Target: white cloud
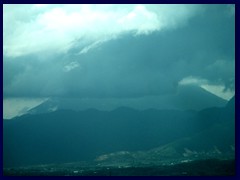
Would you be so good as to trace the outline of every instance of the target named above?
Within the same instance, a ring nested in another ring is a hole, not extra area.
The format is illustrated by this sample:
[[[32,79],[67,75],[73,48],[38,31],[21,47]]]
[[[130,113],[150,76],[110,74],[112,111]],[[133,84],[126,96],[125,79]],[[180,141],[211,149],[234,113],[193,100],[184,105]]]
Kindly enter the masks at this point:
[[[208,84],[204,84],[200,86],[202,87],[202,88],[222,98],[226,100],[230,100],[233,97],[235,93],[234,91],[229,89],[225,90],[225,86],[223,85],[214,85]]]
[[[103,43],[109,40],[107,39],[103,39],[98,41],[91,43],[93,44],[88,45],[81,49],[81,51],[77,54],[79,55],[80,54],[84,54],[88,52],[90,50],[94,48],[97,48],[98,47]]]
[[[220,82],[216,84],[210,82],[209,80],[201,78],[190,76],[184,78],[177,84],[182,85],[195,85],[199,86],[204,89],[219,97],[224,98],[222,99],[228,100],[230,99],[234,96],[235,92],[235,91],[230,89],[226,89],[225,85],[224,84]]]
[[[208,81],[205,79],[198,78],[191,76],[189,76],[184,78],[177,84],[182,85],[187,85],[192,84],[197,85],[206,84]]]
[[[79,67],[79,63],[75,62],[71,62],[71,63],[65,66],[64,65],[63,71],[68,72],[78,67]]]
[[[34,4],[33,7],[40,8],[46,7],[48,5],[46,4]]]
[[[34,5],[4,5],[3,24],[3,32],[4,36],[3,49],[5,56],[14,57],[36,53],[66,53],[78,38],[83,47],[99,42],[109,40],[117,37],[123,33],[130,32],[135,32],[135,34],[146,34],[166,28],[174,28],[184,23],[200,9],[201,5],[116,5],[55,5],[38,4]]]
[[[16,116],[19,116],[26,113],[26,112],[32,108],[33,108],[47,100],[47,98],[8,98],[3,100],[3,118],[8,119],[12,118]]]

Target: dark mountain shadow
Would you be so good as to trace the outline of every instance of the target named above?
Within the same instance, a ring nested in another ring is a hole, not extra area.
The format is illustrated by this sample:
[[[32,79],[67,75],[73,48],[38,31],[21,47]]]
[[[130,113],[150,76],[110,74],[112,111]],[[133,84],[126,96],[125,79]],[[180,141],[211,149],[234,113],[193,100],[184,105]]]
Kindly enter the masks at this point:
[[[141,111],[125,107],[119,108],[112,111],[101,111],[94,109],[83,111],[61,110],[53,112],[40,114],[30,115],[30,114],[15,118],[11,120],[4,120],[3,125],[3,139],[4,167],[32,165],[35,164],[60,163],[87,160],[91,160],[102,154],[120,151],[132,151],[147,150],[176,142],[184,138],[190,138],[186,143],[194,147],[206,145],[211,147],[215,145],[220,147],[221,142],[225,147],[224,143],[229,144],[228,147],[233,144],[234,138],[234,104],[232,99],[225,108],[212,108],[203,110],[199,112],[195,111],[162,110],[150,109]]]

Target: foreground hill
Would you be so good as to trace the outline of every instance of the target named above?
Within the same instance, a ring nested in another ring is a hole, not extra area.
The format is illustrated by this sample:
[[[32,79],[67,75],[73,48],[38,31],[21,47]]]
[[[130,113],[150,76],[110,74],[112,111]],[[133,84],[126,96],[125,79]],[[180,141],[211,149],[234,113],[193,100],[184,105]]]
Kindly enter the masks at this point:
[[[218,158],[219,159],[235,159],[235,109],[234,111],[235,103],[235,97],[233,97],[226,106],[225,108],[212,108],[201,111],[198,114],[199,121],[195,122],[200,124],[199,125],[203,123],[205,127],[202,131],[197,132],[190,136],[177,139],[176,140],[153,149],[146,151],[135,151],[137,152],[121,151],[102,155],[96,158],[95,161],[105,166],[113,165],[117,165],[121,164],[125,166],[146,165],[153,165],[166,164],[170,165],[185,162],[190,162],[194,160]]]

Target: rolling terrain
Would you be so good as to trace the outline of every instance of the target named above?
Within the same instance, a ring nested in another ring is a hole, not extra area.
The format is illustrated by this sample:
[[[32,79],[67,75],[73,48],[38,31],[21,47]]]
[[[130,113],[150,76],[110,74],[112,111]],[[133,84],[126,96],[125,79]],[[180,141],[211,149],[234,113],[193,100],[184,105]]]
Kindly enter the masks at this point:
[[[36,114],[33,115],[29,114],[9,120],[4,120],[4,167],[14,167],[43,164],[58,163],[64,163],[80,161],[90,161],[98,158],[104,155],[108,157],[108,154],[119,152],[132,152],[123,155],[120,159],[127,162],[129,156],[135,157],[135,161],[147,163],[158,162],[159,159],[180,159],[184,157],[190,156],[194,157],[197,153],[199,157],[206,158],[211,153],[210,158],[223,157],[229,157],[234,158],[235,138],[234,128],[235,118],[235,98],[232,98],[224,108],[210,108],[199,111],[158,110],[154,109],[150,109],[142,111],[124,107],[119,108],[109,112],[90,109],[83,111],[60,110],[48,113]],[[105,159],[105,163],[111,163],[111,158],[115,163],[118,158],[118,154]]]

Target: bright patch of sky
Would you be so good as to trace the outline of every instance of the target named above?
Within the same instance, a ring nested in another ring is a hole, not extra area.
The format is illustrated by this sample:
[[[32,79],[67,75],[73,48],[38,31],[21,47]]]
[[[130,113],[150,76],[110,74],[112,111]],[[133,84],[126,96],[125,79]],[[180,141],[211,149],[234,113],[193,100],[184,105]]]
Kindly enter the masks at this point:
[[[32,98],[34,99],[26,98],[8,98],[3,100],[3,117],[4,119],[8,119],[12,118],[16,116],[19,116],[26,113],[30,109],[35,107],[47,100],[47,98]]]
[[[210,83],[207,79],[198,78],[196,77],[191,76],[184,78],[177,84],[182,85],[195,85],[199,86],[217,96],[222,98],[226,100],[230,100],[235,94],[235,91],[230,89],[226,89],[224,84],[218,83],[219,84],[214,84]]]

